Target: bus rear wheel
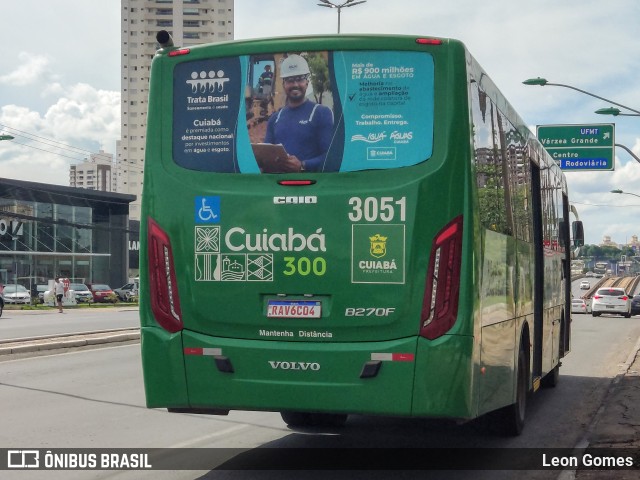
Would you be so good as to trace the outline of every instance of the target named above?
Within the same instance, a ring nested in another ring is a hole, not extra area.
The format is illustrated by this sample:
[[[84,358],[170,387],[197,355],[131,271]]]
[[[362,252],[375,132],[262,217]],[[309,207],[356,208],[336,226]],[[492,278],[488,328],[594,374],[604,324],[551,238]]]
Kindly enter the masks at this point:
[[[288,426],[295,427],[314,427],[318,426],[325,427],[338,427],[343,426],[347,419],[348,415],[346,414],[335,414],[308,412],[283,411],[281,414],[282,419]]]
[[[528,363],[526,354],[522,344],[518,356],[516,386],[516,398],[514,403],[503,408],[497,411],[498,428],[503,435],[510,436],[516,436],[520,435],[524,427],[525,421],[526,406],[528,393]]]

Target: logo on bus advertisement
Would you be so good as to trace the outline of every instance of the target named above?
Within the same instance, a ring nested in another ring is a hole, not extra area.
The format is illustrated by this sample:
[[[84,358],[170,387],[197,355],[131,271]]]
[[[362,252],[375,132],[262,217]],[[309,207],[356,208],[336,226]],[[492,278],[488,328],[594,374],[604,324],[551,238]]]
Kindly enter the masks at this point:
[[[235,154],[236,130],[238,115],[237,107],[240,103],[242,96],[242,71],[238,59],[225,58],[191,61],[177,64],[174,70],[173,95],[173,157],[178,165],[195,170],[213,170],[223,172],[236,172],[238,168]],[[202,220],[197,223],[213,223],[206,220]]]
[[[214,71],[213,69],[208,72],[202,71],[199,72],[193,71],[190,76],[190,80],[185,81],[192,89],[193,94],[218,93],[224,91],[224,84],[230,80],[225,74],[224,70]]]
[[[195,281],[273,281],[273,254],[227,253],[221,252],[221,226],[195,226],[194,261]]]
[[[405,267],[404,263],[405,251],[405,226],[396,224],[369,224],[367,225],[352,225],[352,283],[376,283],[403,284],[405,280]]]
[[[291,227],[287,229],[286,233],[280,232],[270,232],[266,227],[259,233],[251,233],[240,227],[234,227],[229,229],[225,235],[225,245],[228,250],[237,252],[246,250],[249,251],[280,252],[303,251],[307,250],[313,252],[326,252],[326,244],[325,235],[320,227],[313,233],[306,235],[297,232]]]
[[[372,147],[367,149],[367,160],[396,160],[396,148],[394,147],[380,148],[382,147]]]
[[[386,256],[386,244],[388,237],[382,236],[378,234],[373,235],[375,236],[369,237],[370,242],[370,253],[372,257],[379,258]]]
[[[314,232],[307,235],[298,232],[292,228],[288,228],[286,232],[270,232],[266,227],[259,233],[252,233],[240,227],[229,228],[225,233],[219,225],[196,225],[194,236],[194,268],[196,281],[274,281],[274,252],[326,252],[326,239],[321,227]],[[320,276],[326,272],[326,261],[321,257],[310,259],[306,257],[297,258],[297,265],[294,257],[285,257],[285,275],[291,275],[297,272],[301,275],[313,274]],[[197,197],[196,202],[196,222],[201,221],[216,222],[220,215],[219,205],[215,208],[207,209],[202,207],[213,205],[207,199],[219,197]]]
[[[387,136],[385,132],[379,133],[370,133],[366,136],[359,134],[352,135],[351,140],[353,142],[360,141],[368,143],[377,143],[385,140]]]

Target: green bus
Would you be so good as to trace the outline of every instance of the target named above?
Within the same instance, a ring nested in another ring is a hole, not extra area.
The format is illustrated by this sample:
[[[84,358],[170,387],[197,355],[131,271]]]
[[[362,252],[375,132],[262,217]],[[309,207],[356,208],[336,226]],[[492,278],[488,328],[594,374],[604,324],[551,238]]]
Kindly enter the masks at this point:
[[[177,48],[164,30],[157,35],[160,48],[152,61],[141,224],[141,345],[147,407],[180,412],[226,414],[231,410],[276,411],[290,426],[342,424],[349,414],[470,419],[486,414],[509,435],[523,430],[527,394],[557,382],[561,358],[570,351],[570,261],[572,246],[582,244],[582,224],[570,224],[567,185],[562,172],[460,41],[427,37],[351,35],[261,39]]]

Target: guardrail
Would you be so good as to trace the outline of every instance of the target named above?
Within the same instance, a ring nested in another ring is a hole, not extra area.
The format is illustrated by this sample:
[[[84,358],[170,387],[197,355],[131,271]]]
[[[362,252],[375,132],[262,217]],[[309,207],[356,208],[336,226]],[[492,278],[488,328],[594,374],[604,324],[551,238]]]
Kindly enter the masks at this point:
[[[640,282],[640,276],[619,277],[615,276],[605,277],[598,279],[598,282],[580,297],[586,300],[586,299],[590,299],[599,288],[610,287],[614,287],[623,288],[629,295],[633,295],[636,291]]]

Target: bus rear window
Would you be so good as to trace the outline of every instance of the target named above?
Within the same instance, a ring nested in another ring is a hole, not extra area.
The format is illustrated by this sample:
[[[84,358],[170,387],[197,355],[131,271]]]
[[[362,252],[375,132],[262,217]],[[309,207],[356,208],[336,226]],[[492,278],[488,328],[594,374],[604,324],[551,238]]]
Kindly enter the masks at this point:
[[[434,99],[434,61],[429,53],[402,51],[319,51],[315,52],[292,52],[215,58],[178,63],[174,68],[173,87],[173,160],[183,168],[201,171],[225,173],[341,172],[405,167],[430,159],[433,147]]]

